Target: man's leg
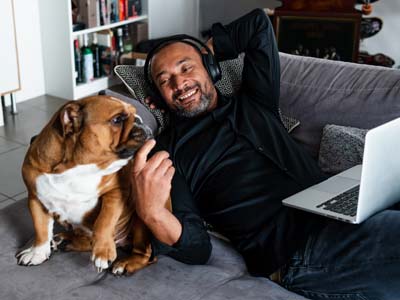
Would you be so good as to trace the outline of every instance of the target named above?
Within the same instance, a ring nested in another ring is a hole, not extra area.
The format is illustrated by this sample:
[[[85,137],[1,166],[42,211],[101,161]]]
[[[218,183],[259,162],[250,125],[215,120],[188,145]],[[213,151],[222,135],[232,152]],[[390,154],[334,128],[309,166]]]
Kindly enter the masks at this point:
[[[317,233],[310,237],[305,248],[294,256],[288,266],[282,282],[285,287],[310,299],[344,299],[351,300],[356,299],[381,300],[386,299],[391,300],[400,299],[400,211],[392,208],[373,216],[359,225],[346,224],[338,221],[332,221]]]

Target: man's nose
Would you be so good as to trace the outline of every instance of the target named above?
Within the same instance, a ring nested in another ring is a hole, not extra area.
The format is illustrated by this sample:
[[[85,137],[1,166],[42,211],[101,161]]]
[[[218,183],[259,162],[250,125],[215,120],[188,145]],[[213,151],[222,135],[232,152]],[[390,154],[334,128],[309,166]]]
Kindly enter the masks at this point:
[[[186,79],[182,76],[177,75],[172,78],[172,82],[174,90],[183,90],[186,84]]]

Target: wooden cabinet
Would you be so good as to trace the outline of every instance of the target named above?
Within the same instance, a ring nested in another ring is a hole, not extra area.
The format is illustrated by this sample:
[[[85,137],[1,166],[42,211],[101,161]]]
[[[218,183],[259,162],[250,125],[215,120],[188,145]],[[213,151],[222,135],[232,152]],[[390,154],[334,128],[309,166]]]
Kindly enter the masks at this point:
[[[274,18],[274,24],[278,46],[279,50],[286,53],[345,61],[357,61],[358,55],[361,13],[355,9],[356,0],[298,0],[294,1],[288,0],[283,0],[282,6],[275,9]]]
[[[18,52],[16,40],[16,36],[14,14],[14,5],[13,0],[2,0],[0,3],[0,38],[1,42],[0,57],[0,94],[1,96],[15,92],[20,89],[19,65],[18,58]],[[4,126],[3,117],[3,110],[1,102],[0,104],[0,126]]]

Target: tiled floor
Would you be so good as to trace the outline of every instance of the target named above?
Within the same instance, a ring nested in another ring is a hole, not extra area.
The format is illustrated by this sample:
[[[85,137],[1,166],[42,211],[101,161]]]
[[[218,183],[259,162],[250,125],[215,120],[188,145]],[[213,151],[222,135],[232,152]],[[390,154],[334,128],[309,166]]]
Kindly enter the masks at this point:
[[[5,113],[5,125],[0,128],[0,209],[17,201],[26,198],[26,190],[21,177],[21,166],[31,137],[39,132],[59,107],[67,101],[65,100],[45,95],[18,104],[18,115],[12,116],[7,109]]]

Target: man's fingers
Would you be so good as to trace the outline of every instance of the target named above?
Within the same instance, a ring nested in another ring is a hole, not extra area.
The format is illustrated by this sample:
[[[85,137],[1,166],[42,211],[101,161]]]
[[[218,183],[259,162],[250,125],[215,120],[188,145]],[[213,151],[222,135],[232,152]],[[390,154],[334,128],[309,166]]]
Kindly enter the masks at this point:
[[[153,101],[154,100],[150,97],[146,97],[148,98],[145,98],[145,102],[151,109],[155,109],[157,108]]]
[[[151,140],[146,141],[143,146],[139,149],[135,156],[134,162],[133,165],[133,171],[134,173],[139,172],[143,169],[146,164],[148,155],[155,145],[156,143],[154,139],[149,139]]]
[[[160,167],[160,166],[166,159],[167,161],[169,157],[169,153],[165,151],[160,151],[156,153],[147,161],[146,169],[151,172],[155,170]]]
[[[155,170],[161,174],[161,175],[165,175],[165,174],[167,171],[172,165],[172,161],[169,159],[164,159],[157,168],[157,170]]]
[[[166,179],[169,179],[167,180],[172,181],[173,175],[174,177],[175,169],[173,166],[170,166],[165,174]]]

